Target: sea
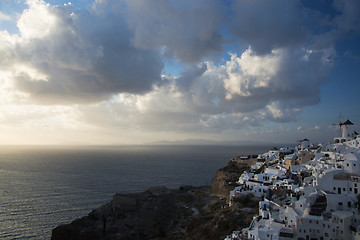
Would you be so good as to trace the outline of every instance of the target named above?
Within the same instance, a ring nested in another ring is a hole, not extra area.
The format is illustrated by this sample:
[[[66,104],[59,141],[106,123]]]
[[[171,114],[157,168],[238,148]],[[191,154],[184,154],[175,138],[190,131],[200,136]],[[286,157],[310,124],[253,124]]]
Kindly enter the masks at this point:
[[[69,223],[76,219],[86,215],[94,209],[110,201],[115,193],[121,193],[140,192],[152,186],[165,186],[169,188],[178,188],[183,185],[201,186],[210,184],[215,175],[216,170],[226,165],[229,160],[239,155],[258,154],[265,152],[273,146],[187,146],[166,145],[162,146],[60,146],[0,146],[0,239],[8,240],[13,239],[50,239],[52,230],[59,225]]]

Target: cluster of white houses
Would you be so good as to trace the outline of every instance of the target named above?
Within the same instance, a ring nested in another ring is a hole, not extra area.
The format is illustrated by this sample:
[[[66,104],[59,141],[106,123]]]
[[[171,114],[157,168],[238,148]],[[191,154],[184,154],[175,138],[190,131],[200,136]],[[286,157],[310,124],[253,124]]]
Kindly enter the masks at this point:
[[[252,166],[250,172],[245,172],[239,177],[238,186],[230,194],[230,206],[240,195],[251,194],[263,198],[259,203],[259,214],[255,216],[248,228],[233,232],[233,234],[225,238],[225,240],[241,239],[262,240],[286,240],[290,239],[307,240],[317,240],[360,239],[360,135],[351,130],[352,124],[349,120],[340,125],[343,136],[335,138],[333,144],[312,146],[308,139],[300,140],[301,144],[296,147],[273,150],[258,156],[258,162]]]

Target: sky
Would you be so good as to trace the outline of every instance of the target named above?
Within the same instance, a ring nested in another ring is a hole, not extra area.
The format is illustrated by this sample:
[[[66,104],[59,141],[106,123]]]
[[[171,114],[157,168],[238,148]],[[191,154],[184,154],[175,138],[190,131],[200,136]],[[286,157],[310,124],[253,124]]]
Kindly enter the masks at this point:
[[[196,0],[80,0],[71,2],[60,0],[0,0],[0,145],[52,144],[61,145],[99,145],[208,142],[293,143],[300,139],[307,138],[314,143],[329,141],[340,134],[335,124],[342,120],[350,119],[358,130],[360,122],[360,0]]]

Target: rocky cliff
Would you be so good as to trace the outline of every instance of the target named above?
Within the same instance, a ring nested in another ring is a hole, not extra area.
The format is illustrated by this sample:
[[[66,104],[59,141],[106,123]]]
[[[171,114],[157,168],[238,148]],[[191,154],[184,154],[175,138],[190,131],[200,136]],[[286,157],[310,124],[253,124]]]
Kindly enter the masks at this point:
[[[228,202],[229,198],[229,192],[237,186],[236,183],[238,181],[239,177],[244,171],[249,170],[250,165],[257,160],[254,158],[249,158],[244,160],[238,157],[233,159],[224,167],[218,170],[212,182],[210,190],[210,195],[224,199]]]
[[[249,201],[240,201],[229,207],[226,201],[232,184],[246,168],[247,164],[231,160],[228,165],[218,171],[211,186],[196,187],[186,186],[173,190],[162,187],[155,187],[140,193],[124,194],[116,194],[111,202],[94,210],[88,215],[69,224],[59,226],[53,230],[51,240],[92,240],[98,239],[102,240],[119,239],[124,240],[129,239],[133,240],[156,239],[198,239],[222,239],[234,230],[247,226],[250,222],[252,216],[257,210],[257,205]]]

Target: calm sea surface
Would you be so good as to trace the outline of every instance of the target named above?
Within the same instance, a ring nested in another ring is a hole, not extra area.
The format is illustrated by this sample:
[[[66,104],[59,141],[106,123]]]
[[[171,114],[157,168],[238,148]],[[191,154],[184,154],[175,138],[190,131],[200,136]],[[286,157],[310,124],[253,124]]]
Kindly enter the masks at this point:
[[[118,192],[138,192],[152,186],[164,186],[172,188],[177,188],[182,185],[209,185],[215,174],[216,170],[227,164],[228,160],[238,155],[245,154],[256,154],[266,152],[271,146],[254,147],[216,146],[130,146],[92,147],[0,147],[0,239],[50,239],[52,229],[61,224],[68,223],[75,219],[86,215],[93,209],[112,200],[112,195]]]

